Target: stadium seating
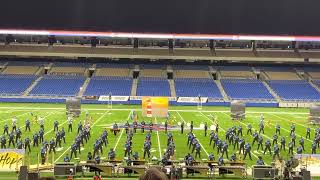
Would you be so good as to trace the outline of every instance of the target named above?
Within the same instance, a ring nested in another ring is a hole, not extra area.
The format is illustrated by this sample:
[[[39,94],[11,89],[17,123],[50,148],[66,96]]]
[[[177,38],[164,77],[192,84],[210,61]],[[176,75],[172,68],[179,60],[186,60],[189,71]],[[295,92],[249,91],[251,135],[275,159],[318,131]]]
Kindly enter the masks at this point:
[[[55,60],[54,65],[56,67],[81,67],[88,68],[92,65],[89,63],[73,62],[56,62]]]
[[[162,69],[163,70],[167,68],[167,66],[162,64],[139,64],[140,68],[143,69]]]
[[[229,78],[233,79],[235,78],[252,79],[254,78],[254,74],[252,72],[248,71],[220,71],[221,77],[222,78]]]
[[[121,76],[128,77],[130,73],[130,69],[120,68],[98,68],[95,73],[95,76]]]
[[[208,71],[196,70],[175,70],[174,77],[177,78],[208,78],[210,77]]]
[[[167,79],[163,78],[157,78],[145,77],[141,77],[143,78],[139,78],[139,80],[137,90],[137,95],[140,96],[171,96],[170,89],[170,87]]]
[[[222,99],[223,98],[217,86],[213,81],[212,79],[198,78],[178,78],[174,80],[175,82],[176,93],[178,97],[196,97],[199,95],[203,97],[209,97],[218,99]]]
[[[220,81],[222,82],[221,83],[224,88],[224,89],[228,96],[232,99],[243,100],[250,99],[252,100],[257,99],[270,100],[274,100],[273,96],[269,93],[268,89],[264,86],[262,82],[258,80],[253,80],[245,79],[247,80],[233,79],[224,79]]]
[[[313,79],[320,79],[320,72],[318,72],[312,71],[314,72],[308,72],[309,76]]]
[[[96,77],[92,77],[90,82],[84,94],[86,96],[92,96],[107,95],[112,92],[112,95],[121,96],[130,96],[131,91],[132,87],[132,78],[126,77],[115,77],[117,76],[111,77],[102,77],[94,76]]]
[[[320,80],[313,80],[313,83],[319,87],[320,87]]]
[[[162,77],[165,78],[166,76],[166,72],[162,71],[164,70],[158,69],[142,69],[140,72],[140,77],[160,77],[158,78]]]
[[[267,82],[273,90],[279,95],[281,99],[286,100],[305,100],[307,101],[320,100],[320,93],[306,81],[304,80],[271,80]]]
[[[297,74],[291,67],[287,66],[278,66],[280,67],[274,66],[269,66],[265,67],[256,67],[256,69],[259,69],[263,71],[266,75],[269,80],[301,80]]]
[[[32,83],[36,78],[36,76],[32,75],[0,75],[0,85],[1,83],[0,90],[0,94],[5,95],[5,94],[10,95],[21,95]]]
[[[208,71],[209,69],[210,68],[206,65],[173,65],[173,69],[176,70],[197,70]]]
[[[32,75],[30,74],[35,74],[39,68],[38,66],[7,66],[2,73],[3,74],[28,74]]]
[[[116,68],[129,69],[133,68],[133,64],[116,63],[96,63],[96,67],[99,68]]]
[[[51,71],[50,69],[50,74],[53,75],[64,75],[79,76],[83,76],[85,72],[86,68],[82,67],[52,67]]]
[[[79,76],[61,76],[49,75],[45,75],[38,83],[29,94],[32,95],[53,96],[51,95],[60,96],[76,96],[79,91],[85,80],[85,77]]]
[[[271,81],[272,80],[300,80],[300,79],[296,73],[294,72],[279,72],[265,71],[265,72]]]

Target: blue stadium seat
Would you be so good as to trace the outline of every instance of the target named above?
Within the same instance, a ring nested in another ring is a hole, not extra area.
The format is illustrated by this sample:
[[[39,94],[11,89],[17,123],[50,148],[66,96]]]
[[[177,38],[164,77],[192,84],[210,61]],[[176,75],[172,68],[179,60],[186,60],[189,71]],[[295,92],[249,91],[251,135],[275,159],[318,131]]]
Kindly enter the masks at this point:
[[[237,100],[246,99],[260,99],[271,100],[275,99],[273,97],[268,90],[263,84],[262,82],[258,80],[248,79],[244,80],[236,79],[224,79],[220,81],[222,82],[221,83],[224,88],[224,89],[228,96],[232,99],[239,99]]]
[[[284,100],[310,100],[308,101],[320,100],[320,93],[305,80],[290,80],[292,81],[284,80],[271,80],[267,82],[273,90]]]
[[[96,77],[92,77],[92,78],[84,94],[84,95],[89,96],[94,96],[107,95],[112,92],[112,95],[119,96],[130,96],[132,87],[132,78],[126,77],[116,77],[118,76],[113,77],[99,76],[94,76]]]
[[[38,83],[29,94],[32,95],[46,95],[51,96],[49,95],[66,96],[76,96],[79,91],[85,80],[85,77],[79,76],[65,76],[45,75]]]
[[[199,95],[203,97],[208,97],[212,98],[221,99],[223,98],[217,86],[213,81],[212,79],[202,78],[177,78],[176,80],[175,78],[175,83],[176,93],[178,97],[196,97]]]
[[[36,78],[36,76],[34,75],[0,75],[0,85],[1,83],[0,90],[0,94],[19,95],[21,95],[32,83]]]
[[[164,78],[148,77],[141,77],[143,78],[139,78],[139,80],[137,88],[137,95],[140,96],[171,96],[170,90],[170,86],[168,80]]]

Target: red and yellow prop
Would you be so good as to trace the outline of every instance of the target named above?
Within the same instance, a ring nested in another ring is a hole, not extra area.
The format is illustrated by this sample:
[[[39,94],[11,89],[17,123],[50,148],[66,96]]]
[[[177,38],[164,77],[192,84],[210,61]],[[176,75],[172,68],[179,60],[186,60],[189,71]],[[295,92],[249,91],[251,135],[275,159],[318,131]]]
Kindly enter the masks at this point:
[[[142,100],[142,115],[145,117],[159,117],[163,118],[167,117],[168,113],[168,109],[169,103],[168,97],[143,97]]]

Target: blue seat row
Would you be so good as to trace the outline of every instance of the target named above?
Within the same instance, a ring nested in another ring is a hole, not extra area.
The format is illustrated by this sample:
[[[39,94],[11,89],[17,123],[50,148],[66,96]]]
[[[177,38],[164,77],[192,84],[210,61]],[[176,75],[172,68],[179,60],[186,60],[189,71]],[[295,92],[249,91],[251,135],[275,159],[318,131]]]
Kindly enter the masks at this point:
[[[110,77],[94,76],[96,77],[92,77],[92,78],[84,94],[84,95],[89,96],[93,96],[108,95],[110,92],[112,95],[119,96],[130,96],[132,87],[132,78],[126,77]]]
[[[139,81],[137,88],[137,95],[140,96],[171,96],[169,83],[167,79],[163,78],[143,77],[145,78],[140,78]]]
[[[223,98],[220,92],[220,91],[215,83],[212,79],[202,78],[177,78],[176,80],[175,78],[175,83],[176,95],[179,97],[198,97],[196,96],[209,97],[213,98],[222,99]]]
[[[238,80],[240,79],[224,79],[220,81],[224,89],[228,96],[232,99],[260,99],[273,100],[274,98],[263,84],[261,81],[252,79]]]
[[[49,95],[66,96],[76,96],[84,82],[85,81],[85,77],[81,76],[67,76],[45,75],[38,83],[29,94],[32,95],[46,95],[51,96]]]
[[[304,80],[292,80],[288,81],[284,80],[272,80],[268,81],[268,83],[273,90],[284,100],[320,100],[320,93],[306,81]]]
[[[0,75],[0,85],[1,83],[0,90],[0,94],[19,95],[21,95],[32,83],[36,78],[36,76],[32,75]]]

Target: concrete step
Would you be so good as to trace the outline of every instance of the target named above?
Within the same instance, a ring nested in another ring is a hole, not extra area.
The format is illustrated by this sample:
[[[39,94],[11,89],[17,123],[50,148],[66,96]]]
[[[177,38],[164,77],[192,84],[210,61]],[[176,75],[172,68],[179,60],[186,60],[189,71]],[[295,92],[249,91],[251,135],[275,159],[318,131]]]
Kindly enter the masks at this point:
[[[27,96],[38,83],[43,77],[44,76],[41,76],[37,78],[23,93],[23,96]]]
[[[220,81],[221,80],[217,80],[213,81],[217,84],[218,89],[219,89],[221,94],[222,94],[224,101],[229,101],[230,99],[226,93]]]
[[[266,81],[262,81],[262,82],[264,85],[275,99],[279,102],[281,101],[281,99],[279,95],[272,89]]]
[[[176,93],[174,80],[173,79],[169,79],[171,80],[168,80],[170,87],[171,97],[176,97]]]
[[[83,85],[82,85],[78,94],[78,97],[82,97],[87,88],[88,84],[90,83],[91,79],[90,77],[87,77]]]
[[[138,79],[133,79],[132,87],[131,92],[131,96],[136,96],[137,92]]]

